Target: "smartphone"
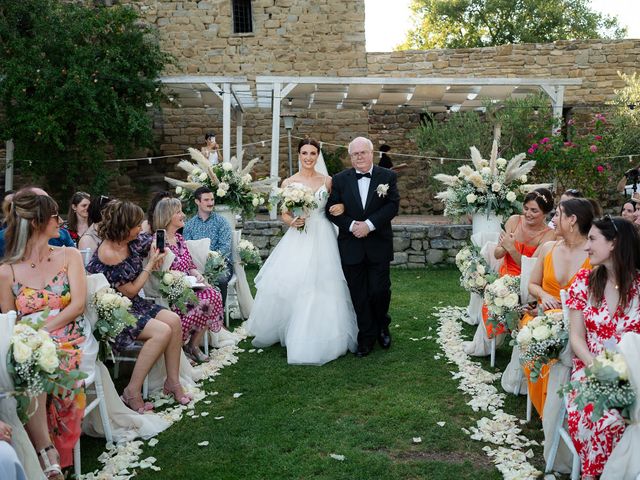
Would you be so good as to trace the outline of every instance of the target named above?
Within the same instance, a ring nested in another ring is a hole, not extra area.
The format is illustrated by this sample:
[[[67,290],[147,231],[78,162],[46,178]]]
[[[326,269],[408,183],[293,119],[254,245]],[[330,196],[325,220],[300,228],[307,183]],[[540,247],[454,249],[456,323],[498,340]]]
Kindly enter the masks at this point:
[[[156,232],[156,247],[158,248],[159,252],[164,253],[165,249],[165,230],[163,229],[158,229]]]

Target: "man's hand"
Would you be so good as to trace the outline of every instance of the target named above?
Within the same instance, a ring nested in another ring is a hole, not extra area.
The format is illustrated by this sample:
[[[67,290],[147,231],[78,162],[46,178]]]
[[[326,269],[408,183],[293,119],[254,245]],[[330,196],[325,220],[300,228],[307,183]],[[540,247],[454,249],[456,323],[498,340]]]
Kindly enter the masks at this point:
[[[366,222],[356,221],[352,229],[352,232],[356,238],[363,238],[367,236],[370,231],[370,230]]]

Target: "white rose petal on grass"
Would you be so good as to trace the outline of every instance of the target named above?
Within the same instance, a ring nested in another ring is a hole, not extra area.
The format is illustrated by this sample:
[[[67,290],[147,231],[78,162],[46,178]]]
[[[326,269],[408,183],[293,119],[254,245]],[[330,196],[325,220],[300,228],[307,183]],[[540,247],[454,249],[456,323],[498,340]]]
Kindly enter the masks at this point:
[[[202,417],[205,417],[209,415],[209,412],[203,412],[199,415]]]
[[[244,394],[240,393],[234,393],[233,396],[233,398],[238,398]]]
[[[345,460],[345,456],[344,455],[336,454],[332,453],[331,455],[330,453],[330,457],[334,459],[339,461],[343,461]]]
[[[209,442],[207,441],[203,441],[196,444],[199,446],[204,447],[209,445]]]
[[[422,441],[421,437],[413,437],[412,439],[412,443],[414,444],[418,444],[422,443]]]
[[[203,403],[206,404],[210,404],[213,402],[210,400],[204,400]]]
[[[216,420],[221,420],[225,418],[224,416],[217,416],[213,418]]]
[[[436,423],[438,424],[437,425],[441,426],[439,427],[444,427],[446,423],[447,422],[441,421]]]
[[[158,444],[159,442],[160,441],[156,438],[153,438],[149,440],[148,445],[152,447]]]

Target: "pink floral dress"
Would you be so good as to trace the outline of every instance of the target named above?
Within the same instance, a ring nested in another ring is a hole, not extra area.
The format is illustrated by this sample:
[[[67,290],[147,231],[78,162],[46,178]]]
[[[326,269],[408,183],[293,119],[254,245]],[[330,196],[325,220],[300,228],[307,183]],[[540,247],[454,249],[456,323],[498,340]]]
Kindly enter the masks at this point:
[[[183,341],[188,340],[192,333],[207,328],[214,332],[218,332],[222,328],[223,316],[223,307],[221,294],[219,289],[212,287],[194,290],[199,302],[194,306],[190,306],[186,314],[182,314],[179,309],[172,307],[172,310],[180,316],[183,334]],[[168,245],[168,248],[176,255],[170,269],[179,271],[189,274],[190,269],[197,269],[187,247],[186,242],[180,234],[176,233],[176,245]]]
[[[605,298],[599,308],[593,305],[588,297],[589,270],[583,269],[577,275],[569,290],[568,307],[583,312],[587,345],[593,356],[602,353],[604,342],[610,338],[618,342],[626,331],[640,333],[640,300],[638,295],[640,287],[640,273],[636,273],[636,278],[632,285],[629,293],[630,301],[626,311],[616,310],[612,319],[609,315]],[[606,410],[600,420],[592,421],[591,416],[594,407],[590,404],[583,410],[579,410],[574,402],[574,395],[570,394],[567,401],[569,432],[581,459],[583,476],[600,476],[606,462],[625,430],[625,422],[619,411],[615,409]],[[585,377],[584,370],[585,364],[579,359],[574,357],[571,381],[581,380]]]
[[[72,399],[49,395],[47,399],[47,418],[49,430],[53,442],[60,455],[61,467],[73,466],[73,448],[81,434],[81,423],[87,401],[83,390]],[[16,308],[20,315],[27,315],[44,311],[47,307],[53,310],[67,308],[71,300],[71,294],[67,274],[66,261],[65,266],[41,289],[35,289],[14,280],[12,288],[15,296],[15,302]],[[69,355],[62,367],[68,371],[79,368],[81,357],[80,345],[84,340],[81,329],[76,321],[72,321],[63,327],[51,332],[51,336]],[[56,315],[50,315],[45,321],[49,322],[54,319]]]

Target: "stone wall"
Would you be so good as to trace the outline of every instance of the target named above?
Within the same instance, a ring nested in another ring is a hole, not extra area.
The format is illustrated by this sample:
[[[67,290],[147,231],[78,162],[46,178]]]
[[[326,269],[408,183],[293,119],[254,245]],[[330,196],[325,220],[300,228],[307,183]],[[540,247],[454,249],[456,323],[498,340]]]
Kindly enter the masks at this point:
[[[394,260],[392,265],[401,268],[421,268],[429,265],[446,264],[453,264],[458,251],[468,243],[471,233],[471,225],[409,225],[393,224],[393,230]],[[262,258],[266,259],[288,228],[281,221],[246,221],[243,226],[242,237],[252,242],[260,251]]]

